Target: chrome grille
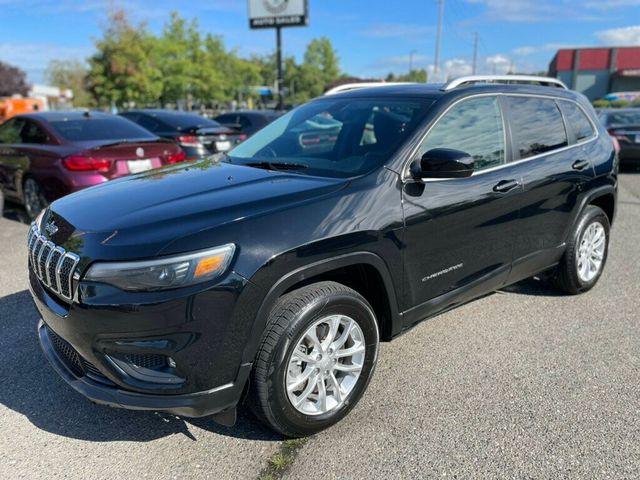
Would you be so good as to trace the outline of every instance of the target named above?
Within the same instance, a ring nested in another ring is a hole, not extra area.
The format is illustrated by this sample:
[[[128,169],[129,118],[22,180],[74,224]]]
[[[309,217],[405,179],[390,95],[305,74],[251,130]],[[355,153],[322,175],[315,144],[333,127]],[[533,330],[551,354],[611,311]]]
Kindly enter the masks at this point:
[[[73,300],[73,276],[76,268],[79,262],[79,257],[75,254],[67,251],[63,248],[56,245],[39,232],[36,225],[32,224],[28,236],[29,262],[32,270],[44,285],[61,297],[69,301]]]

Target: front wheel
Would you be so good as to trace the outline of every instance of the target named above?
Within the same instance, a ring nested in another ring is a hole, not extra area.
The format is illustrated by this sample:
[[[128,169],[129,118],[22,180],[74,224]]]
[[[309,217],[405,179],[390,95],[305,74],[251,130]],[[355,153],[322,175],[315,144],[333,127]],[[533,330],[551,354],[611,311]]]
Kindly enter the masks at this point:
[[[48,202],[45,197],[42,189],[36,180],[30,177],[29,177],[24,181],[23,190],[23,201],[26,212],[31,220],[35,219],[40,212],[42,210],[48,206]]]
[[[609,242],[610,224],[607,216],[599,207],[590,205],[583,212],[569,238],[564,256],[556,271],[554,282],[559,289],[571,294],[578,294],[589,290],[596,284],[602,273],[607,259]]]
[[[252,377],[251,408],[257,416],[275,430],[287,436],[295,437],[311,435],[336,423],[348,413],[362,396],[374,371],[378,353],[379,335],[375,315],[367,301],[354,290],[334,282],[321,282],[298,289],[283,296],[273,308],[255,363]]]

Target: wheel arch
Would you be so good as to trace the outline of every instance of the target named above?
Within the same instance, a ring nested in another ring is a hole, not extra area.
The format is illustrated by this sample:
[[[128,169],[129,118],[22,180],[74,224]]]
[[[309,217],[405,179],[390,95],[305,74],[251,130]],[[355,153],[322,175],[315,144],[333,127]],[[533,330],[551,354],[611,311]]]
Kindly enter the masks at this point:
[[[355,252],[323,260],[300,267],[286,274],[276,281],[262,300],[255,319],[249,344],[245,348],[242,361],[251,362],[255,355],[266,326],[269,313],[278,298],[287,293],[300,287],[321,281],[331,280],[344,284],[360,293],[371,305],[376,315],[380,332],[381,340],[389,340],[401,330],[401,324],[396,293],[391,275],[388,268],[382,258],[371,252]]]

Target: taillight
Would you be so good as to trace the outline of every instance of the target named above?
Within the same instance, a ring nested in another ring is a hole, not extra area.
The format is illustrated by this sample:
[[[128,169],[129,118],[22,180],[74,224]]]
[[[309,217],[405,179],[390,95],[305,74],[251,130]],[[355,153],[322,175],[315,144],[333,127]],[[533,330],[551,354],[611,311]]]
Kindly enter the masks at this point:
[[[247,139],[247,134],[242,133],[238,135],[238,141],[241,142]]]
[[[112,164],[110,160],[106,159],[97,159],[92,157],[81,155],[72,155],[63,159],[63,164],[68,170],[75,171],[91,171],[106,172],[110,170]]]
[[[186,155],[184,151],[182,150],[178,150],[180,151],[174,153],[167,156],[166,160],[168,164],[172,164],[181,162],[185,160],[186,159]]]
[[[610,135],[611,136],[618,140],[622,140],[628,142],[630,142],[630,139],[625,135],[618,132],[614,129],[609,129],[608,132]]]
[[[181,146],[185,146],[196,147],[200,146],[200,143],[197,136],[191,135],[182,135],[177,137],[177,141]]]

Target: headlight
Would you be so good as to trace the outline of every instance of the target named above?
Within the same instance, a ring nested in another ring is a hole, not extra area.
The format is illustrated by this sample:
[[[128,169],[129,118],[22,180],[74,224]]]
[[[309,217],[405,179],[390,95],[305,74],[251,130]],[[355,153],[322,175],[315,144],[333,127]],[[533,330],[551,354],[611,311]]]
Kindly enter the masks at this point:
[[[85,275],[85,280],[110,284],[124,290],[137,291],[149,291],[178,288],[208,281],[223,274],[231,262],[235,249],[235,244],[227,244],[222,246],[198,252],[153,260],[128,262],[114,262],[96,263],[91,266]]]

